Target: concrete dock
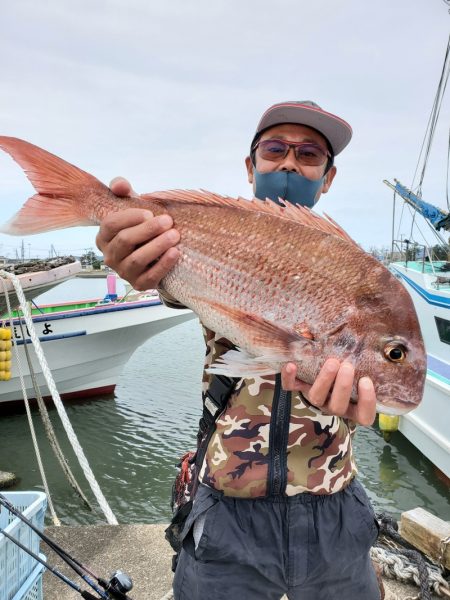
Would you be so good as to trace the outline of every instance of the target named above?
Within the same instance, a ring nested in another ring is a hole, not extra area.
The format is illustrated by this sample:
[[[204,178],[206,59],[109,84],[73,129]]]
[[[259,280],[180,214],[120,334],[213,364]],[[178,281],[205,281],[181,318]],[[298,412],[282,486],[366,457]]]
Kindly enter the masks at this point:
[[[172,573],[171,566],[172,550],[164,538],[165,525],[128,525],[110,526],[99,526],[59,527],[47,527],[45,531],[49,536],[77,559],[85,564],[102,577],[109,577],[114,570],[121,569],[131,576],[134,582],[134,587],[129,596],[135,600],[171,600]],[[44,600],[78,600],[80,595],[48,572],[44,576]],[[386,593],[385,600],[401,600],[417,598],[419,592],[418,588],[401,584],[390,580],[384,580]],[[42,551],[48,556],[50,563],[79,584],[81,580],[65,565],[43,545]],[[83,590],[87,587],[84,583]]]

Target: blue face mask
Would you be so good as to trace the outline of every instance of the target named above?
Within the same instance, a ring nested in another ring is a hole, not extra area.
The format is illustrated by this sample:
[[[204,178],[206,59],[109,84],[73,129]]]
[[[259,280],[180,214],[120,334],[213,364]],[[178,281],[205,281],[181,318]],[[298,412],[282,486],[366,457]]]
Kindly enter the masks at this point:
[[[261,173],[254,168],[253,170],[255,179],[255,196],[260,199],[265,200],[267,197],[280,205],[279,198],[288,201],[293,204],[297,204],[311,208],[316,204],[316,194],[324,182],[325,176],[317,180],[311,180],[294,172],[288,171],[278,171],[265,173]]]

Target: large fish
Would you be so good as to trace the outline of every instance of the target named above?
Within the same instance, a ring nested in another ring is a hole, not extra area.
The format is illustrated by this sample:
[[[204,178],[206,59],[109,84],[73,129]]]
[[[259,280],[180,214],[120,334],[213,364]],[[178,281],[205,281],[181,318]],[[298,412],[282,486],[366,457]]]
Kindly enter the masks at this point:
[[[297,366],[297,377],[313,383],[326,358],[333,357],[354,363],[357,380],[367,375],[374,381],[379,411],[398,415],[415,408],[422,398],[426,369],[425,351],[416,314],[410,297],[404,288],[386,268],[366,253],[336,224],[305,209],[290,205],[281,207],[270,201],[231,199],[207,192],[174,190],[143,195],[139,198],[119,198],[93,176],[34,145],[15,138],[0,136],[0,147],[11,155],[24,170],[37,192],[3,228],[6,233],[24,235],[73,226],[98,224],[108,213],[131,207],[150,209],[155,215],[169,213],[181,235],[179,261],[162,282],[163,289],[195,312],[206,326],[232,341],[238,349],[228,353],[213,369],[229,375],[251,377],[279,372],[283,364],[293,360]],[[351,398],[357,402],[356,384]]]

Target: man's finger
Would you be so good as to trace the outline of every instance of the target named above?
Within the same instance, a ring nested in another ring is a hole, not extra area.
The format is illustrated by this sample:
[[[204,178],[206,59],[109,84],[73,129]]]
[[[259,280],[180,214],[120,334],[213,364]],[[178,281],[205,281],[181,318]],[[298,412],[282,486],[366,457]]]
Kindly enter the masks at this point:
[[[369,377],[362,377],[358,383],[358,402],[349,406],[346,416],[357,423],[364,426],[369,426],[374,422],[376,414],[376,395],[373,383]]]
[[[102,250],[108,244],[120,233],[120,243],[126,242],[127,248],[124,253],[128,253],[130,249],[130,245],[135,246],[148,240],[173,226],[173,219],[168,215],[161,215],[155,218],[152,212],[147,210],[134,208],[109,214],[101,223],[100,227],[96,240],[98,247]]]
[[[281,384],[283,389],[290,391],[297,389],[296,384],[296,375],[297,369],[295,363],[290,362],[283,366],[281,372]]]
[[[118,196],[125,197],[129,196],[132,197],[137,197],[138,195],[132,188],[128,180],[124,178],[119,176],[114,178],[110,183],[109,187],[114,194]]]
[[[336,376],[330,398],[327,403],[327,412],[337,416],[343,416],[346,412],[349,405],[354,379],[354,368],[352,364],[348,362],[341,363],[341,365]]]
[[[179,250],[175,247],[168,249],[152,266],[136,279],[134,286],[136,290],[143,290],[155,288],[163,278],[175,265],[181,254]]]
[[[142,285],[141,279],[144,274],[149,270],[149,266],[156,261],[159,261],[163,254],[178,243],[180,239],[180,235],[178,231],[174,229],[169,229],[133,250],[120,261],[115,257],[114,264],[119,263],[115,270],[122,277],[130,281],[134,287],[140,282],[140,290]],[[118,245],[118,248],[123,249],[123,243]],[[157,274],[161,269],[157,269],[152,273]]]
[[[332,388],[340,366],[339,360],[335,359],[327,359],[325,362],[310,390],[308,395],[308,399],[310,403],[321,408],[326,401]]]

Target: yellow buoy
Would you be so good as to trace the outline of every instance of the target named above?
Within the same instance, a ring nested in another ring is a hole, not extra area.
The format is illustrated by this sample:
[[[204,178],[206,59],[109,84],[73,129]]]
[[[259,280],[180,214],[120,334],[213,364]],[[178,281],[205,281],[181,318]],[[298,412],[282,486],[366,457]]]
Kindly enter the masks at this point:
[[[12,332],[11,328],[0,327],[0,340],[11,340],[12,336]]]
[[[11,376],[11,361],[12,355],[11,351],[12,345],[12,332],[11,328],[0,327],[0,381],[6,381],[10,380]]]
[[[389,415],[381,413],[380,412],[378,420],[379,422],[379,427],[382,432],[385,441],[389,441],[391,437],[392,433],[398,430],[399,422],[399,415]]]

